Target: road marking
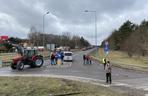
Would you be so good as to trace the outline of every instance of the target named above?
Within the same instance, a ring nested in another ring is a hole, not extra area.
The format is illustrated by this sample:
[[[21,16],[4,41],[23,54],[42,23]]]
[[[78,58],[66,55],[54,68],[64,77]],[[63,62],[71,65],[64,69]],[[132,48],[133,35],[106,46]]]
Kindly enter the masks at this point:
[[[80,54],[75,54],[73,55],[74,57],[78,55]]]
[[[142,89],[146,91],[148,91],[148,85],[146,86],[139,86],[135,88],[137,89]]]
[[[122,83],[116,83],[113,85],[118,86],[130,86],[128,84]]]
[[[68,64],[64,63],[63,65],[48,65],[44,67],[51,68],[67,68],[72,66],[72,63],[66,63]]]

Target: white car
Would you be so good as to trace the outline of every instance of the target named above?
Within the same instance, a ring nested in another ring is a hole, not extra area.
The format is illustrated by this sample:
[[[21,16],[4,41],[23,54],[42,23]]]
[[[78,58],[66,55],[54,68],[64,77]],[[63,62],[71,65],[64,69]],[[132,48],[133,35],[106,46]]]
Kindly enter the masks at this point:
[[[64,54],[64,61],[71,61],[72,63],[73,59],[73,53],[69,51],[65,51]]]

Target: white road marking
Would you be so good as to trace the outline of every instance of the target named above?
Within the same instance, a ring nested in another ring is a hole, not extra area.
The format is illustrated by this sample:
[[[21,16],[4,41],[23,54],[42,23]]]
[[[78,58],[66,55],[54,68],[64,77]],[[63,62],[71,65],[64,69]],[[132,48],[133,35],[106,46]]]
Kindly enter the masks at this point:
[[[128,84],[122,83],[116,83],[113,85],[118,86],[130,86]]]
[[[139,86],[135,88],[137,89],[142,89],[146,91],[148,91],[148,85],[146,86]]]

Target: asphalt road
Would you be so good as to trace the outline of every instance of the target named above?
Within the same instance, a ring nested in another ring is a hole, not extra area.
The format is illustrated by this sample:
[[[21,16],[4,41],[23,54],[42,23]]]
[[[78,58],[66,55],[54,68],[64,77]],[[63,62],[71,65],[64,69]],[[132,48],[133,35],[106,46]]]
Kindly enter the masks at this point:
[[[100,82],[105,85],[107,85],[103,82],[105,82],[105,72],[103,68],[103,65],[98,63],[99,62],[92,62],[92,65],[83,65],[83,58],[82,60],[83,54],[87,54],[87,53],[92,50],[88,50],[90,51],[76,52],[74,55],[74,61],[73,63],[69,62],[65,62],[64,65],[56,66],[58,65],[54,66],[49,65],[49,60],[46,60],[43,67],[39,68],[35,68],[33,69],[26,67],[23,71],[11,70],[12,69],[8,67],[2,68],[0,68],[0,76],[7,76],[24,75],[39,75],[43,76],[50,75],[65,76],[69,76],[85,78],[96,81]],[[113,67],[112,70],[112,74],[113,84],[108,86],[117,86],[121,87],[123,86],[128,87],[145,90],[146,91],[148,91],[148,72],[144,72],[132,70],[117,68],[118,67]]]

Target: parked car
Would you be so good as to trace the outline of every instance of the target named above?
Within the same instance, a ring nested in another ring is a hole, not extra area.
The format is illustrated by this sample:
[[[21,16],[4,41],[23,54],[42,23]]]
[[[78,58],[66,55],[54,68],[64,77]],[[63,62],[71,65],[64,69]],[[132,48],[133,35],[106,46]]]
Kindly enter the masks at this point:
[[[64,54],[64,61],[68,61],[72,62],[73,60],[73,53],[70,51],[65,51]]]

